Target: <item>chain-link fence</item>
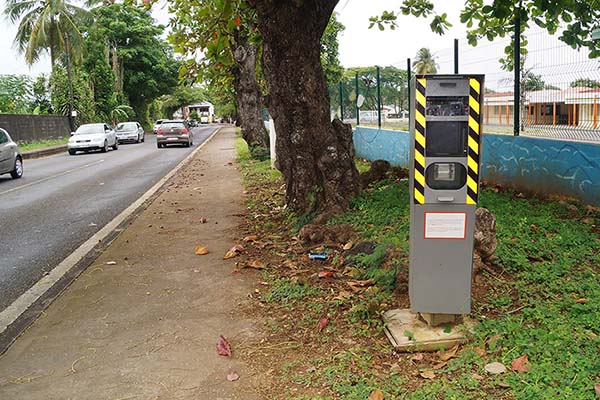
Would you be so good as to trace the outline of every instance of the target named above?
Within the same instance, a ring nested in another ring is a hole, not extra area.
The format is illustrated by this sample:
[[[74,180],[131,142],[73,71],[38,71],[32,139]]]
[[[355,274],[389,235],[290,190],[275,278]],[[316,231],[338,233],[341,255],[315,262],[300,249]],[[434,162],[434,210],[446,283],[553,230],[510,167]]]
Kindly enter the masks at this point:
[[[587,49],[575,50],[558,39],[558,35],[549,35],[544,29],[534,28],[526,32],[528,53],[521,55],[521,69],[515,86],[515,72],[504,69],[500,60],[506,57],[505,50],[511,43],[509,36],[490,42],[481,41],[477,47],[469,46],[464,38],[458,41],[459,74],[485,74],[484,119],[484,131],[488,133],[515,134],[523,135],[596,142],[600,142],[600,60],[589,59]],[[379,82],[377,67],[348,69],[344,81],[330,86],[332,117],[343,115],[344,121],[356,125],[404,130],[408,130],[408,115],[407,64],[405,59],[394,65],[379,68]],[[439,50],[433,49],[433,58],[439,74],[454,74],[455,57],[451,39],[447,39],[449,47]],[[517,94],[519,107],[515,114],[515,92]]]

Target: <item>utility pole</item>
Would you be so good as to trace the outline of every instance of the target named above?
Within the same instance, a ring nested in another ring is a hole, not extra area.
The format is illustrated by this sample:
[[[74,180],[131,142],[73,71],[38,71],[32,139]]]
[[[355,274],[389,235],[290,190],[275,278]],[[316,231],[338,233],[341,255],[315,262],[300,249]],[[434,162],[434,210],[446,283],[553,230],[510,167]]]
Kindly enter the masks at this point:
[[[520,39],[521,33],[521,21],[520,19],[521,3],[520,3],[515,16],[514,45],[514,55],[513,59],[514,65],[514,100],[513,98],[514,124],[513,131],[515,136],[519,136],[520,112],[520,93],[521,89],[520,85],[521,65],[521,56],[520,49],[521,43]]]

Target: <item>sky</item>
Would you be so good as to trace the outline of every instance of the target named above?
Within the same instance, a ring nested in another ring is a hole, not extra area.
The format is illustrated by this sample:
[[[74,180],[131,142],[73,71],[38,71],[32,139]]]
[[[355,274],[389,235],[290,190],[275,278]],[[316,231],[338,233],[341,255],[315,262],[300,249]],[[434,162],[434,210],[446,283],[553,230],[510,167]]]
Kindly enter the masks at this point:
[[[508,38],[500,39],[491,44],[484,39],[476,49],[467,45],[465,40],[466,28],[459,20],[460,11],[464,5],[464,0],[434,0],[437,13],[448,13],[448,19],[453,25],[443,37],[434,33],[429,28],[429,19],[400,15],[398,19],[398,26],[396,30],[387,29],[382,31],[376,28],[369,29],[369,17],[380,14],[384,10],[398,12],[402,0],[340,0],[336,9],[339,21],[343,23],[346,28],[339,38],[339,57],[343,67],[371,66],[375,65],[386,66],[392,65],[404,69],[408,57],[413,58],[420,48],[428,47],[437,58],[439,73],[453,73],[453,42],[455,38],[460,39],[460,73],[485,73],[488,87],[500,90],[506,87],[510,90],[510,75],[500,69],[499,58],[503,56],[504,48],[508,43]],[[584,52],[575,52],[557,40],[540,31],[535,29],[530,32],[529,38],[531,50],[526,65],[542,72],[546,82],[563,87],[576,78],[582,76],[600,79],[597,61],[589,62]],[[4,20],[5,35],[0,35],[0,50],[8,62],[0,62],[0,74],[26,74],[35,76],[41,73],[50,73],[50,64],[47,56],[29,68],[25,63],[23,57],[11,46],[18,27]],[[153,7],[153,15],[158,22],[167,25],[169,17],[165,0],[161,0]],[[3,9],[6,0],[0,0],[0,8]],[[571,67],[575,64],[579,66],[575,69]]]

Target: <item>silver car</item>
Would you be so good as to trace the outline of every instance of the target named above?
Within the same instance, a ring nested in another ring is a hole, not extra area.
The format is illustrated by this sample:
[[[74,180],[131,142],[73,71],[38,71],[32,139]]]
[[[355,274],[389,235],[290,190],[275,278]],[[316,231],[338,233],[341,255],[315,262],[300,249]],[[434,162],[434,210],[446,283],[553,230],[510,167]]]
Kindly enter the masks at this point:
[[[118,148],[118,141],[114,130],[111,129],[107,124],[99,123],[81,125],[72,135],[68,142],[68,151],[70,155],[75,155],[77,151],[101,150],[103,152],[107,152],[110,145],[116,151]]]
[[[1,128],[0,129],[0,175],[3,174],[10,173],[11,177],[15,179],[21,178],[23,174],[23,166],[22,157],[16,143],[11,138],[7,131]]]
[[[144,131],[139,122],[122,122],[117,125],[115,132],[119,143],[122,143],[126,141],[132,141],[136,143],[145,142]]]

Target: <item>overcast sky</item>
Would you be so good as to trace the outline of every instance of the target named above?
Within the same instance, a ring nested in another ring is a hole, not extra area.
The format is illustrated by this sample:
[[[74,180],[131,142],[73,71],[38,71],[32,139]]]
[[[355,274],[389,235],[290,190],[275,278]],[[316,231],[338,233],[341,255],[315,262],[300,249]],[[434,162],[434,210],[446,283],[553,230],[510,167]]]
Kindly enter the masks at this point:
[[[340,60],[343,66],[347,67],[379,65],[384,66],[393,65],[405,69],[407,57],[413,58],[420,48],[428,46],[437,58],[440,73],[453,73],[453,53],[452,48],[454,38],[460,38],[460,73],[485,73],[488,87],[499,89],[510,86],[510,75],[502,71],[497,60],[503,56],[504,47],[508,44],[508,38],[500,39],[491,44],[484,39],[476,49],[468,46],[465,41],[466,28],[459,20],[459,14],[464,4],[464,0],[434,0],[437,13],[446,13],[453,26],[444,36],[434,35],[429,26],[429,20],[410,16],[399,16],[397,29],[380,31],[376,28],[368,29],[370,16],[377,15],[386,10],[398,12],[402,0],[340,0],[336,9],[340,21],[347,27],[339,39]],[[543,67],[546,82],[561,86],[581,75],[597,78],[598,73],[597,62],[588,62],[576,72],[569,71],[569,65],[586,62],[586,54],[573,51],[539,30],[531,32],[528,36],[532,50],[526,64],[535,67]],[[33,76],[51,71],[47,56],[31,67],[25,64],[23,58],[12,46],[17,27],[4,20],[5,34],[0,36],[0,51],[5,55],[4,62],[0,62],[0,74],[28,74]],[[161,0],[153,7],[153,16],[162,24],[168,24],[167,0]],[[1,9],[7,0],[0,0]]]

